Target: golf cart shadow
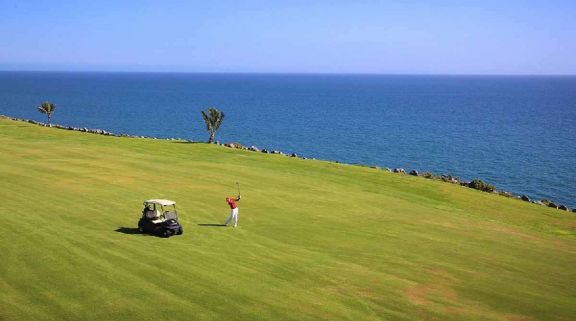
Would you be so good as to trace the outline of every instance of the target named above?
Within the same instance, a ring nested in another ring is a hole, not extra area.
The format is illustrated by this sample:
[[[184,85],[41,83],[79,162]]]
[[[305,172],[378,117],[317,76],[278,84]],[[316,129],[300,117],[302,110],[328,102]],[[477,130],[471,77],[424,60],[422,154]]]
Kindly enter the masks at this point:
[[[126,227],[117,227],[119,228],[115,229],[115,232],[117,232],[130,235],[139,234],[148,236],[152,236],[154,235],[147,234],[143,234],[139,232],[138,228]]]
[[[199,226],[206,227],[223,227],[227,226],[225,224],[215,223],[204,223],[200,224],[196,224]]]

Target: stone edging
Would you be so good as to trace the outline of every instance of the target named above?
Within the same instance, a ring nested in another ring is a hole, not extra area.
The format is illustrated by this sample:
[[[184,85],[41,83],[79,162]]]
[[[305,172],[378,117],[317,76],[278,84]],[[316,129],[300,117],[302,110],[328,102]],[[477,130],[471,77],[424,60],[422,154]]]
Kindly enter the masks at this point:
[[[50,125],[40,122],[32,120],[16,118],[0,114],[0,118],[4,118],[16,121],[26,122],[41,126],[82,132],[116,137],[158,139],[155,137],[131,135],[127,134],[117,134],[100,129],[95,129],[78,127],[66,126],[56,124]],[[564,205],[555,203],[548,200],[531,200],[527,195],[516,195],[511,192],[494,189],[491,193],[528,202],[539,205],[554,208],[565,211],[571,211],[576,213],[576,209],[571,209]],[[261,149],[255,146],[246,147],[238,143],[222,143],[217,140],[216,145],[225,147],[269,154],[274,154],[296,158],[316,160],[315,158],[310,158],[302,157],[293,152],[289,154],[276,150]],[[420,173],[416,170],[411,170],[408,174],[414,176],[437,180],[462,186],[472,188],[471,182],[466,182],[461,180],[457,177],[450,175],[436,175],[428,172]],[[397,168],[391,169],[386,167],[382,168],[375,166],[370,166],[362,164],[347,164],[336,161],[322,160],[347,165],[352,165],[384,170],[388,172],[400,174],[406,174],[406,171],[402,168]],[[198,141],[188,140],[177,138],[160,139],[161,140],[190,142],[191,143],[198,143]]]
[[[576,209],[571,209],[564,205],[555,203],[545,199],[537,201],[535,200],[531,200],[527,195],[517,195],[511,192],[500,190],[494,189],[491,193],[532,203],[538,205],[545,206],[565,211],[571,211],[576,213]],[[416,170],[411,170],[408,174],[409,175],[451,183],[470,188],[477,189],[472,182],[463,181],[456,177],[449,174],[445,175],[436,175],[429,172],[420,173]],[[226,147],[240,149],[249,151],[266,153],[271,154],[275,154],[292,157],[307,159],[306,157],[300,157],[295,153],[288,154],[280,151],[274,150],[260,149],[255,146],[246,147],[238,143],[227,143],[223,144],[217,141],[216,144]],[[407,174],[405,169],[401,168],[397,168],[391,169],[386,167],[382,168],[375,166],[370,166],[362,164],[352,164],[340,163],[346,165],[352,165],[384,170],[388,172],[402,174]],[[341,163],[337,161],[328,161],[330,162]],[[310,159],[315,160],[315,158],[311,158]]]

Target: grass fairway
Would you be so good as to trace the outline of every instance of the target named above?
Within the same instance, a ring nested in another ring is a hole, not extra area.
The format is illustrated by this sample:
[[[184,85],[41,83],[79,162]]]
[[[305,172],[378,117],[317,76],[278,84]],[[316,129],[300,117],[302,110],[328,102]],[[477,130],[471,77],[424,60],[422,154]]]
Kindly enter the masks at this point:
[[[368,168],[229,149],[212,145],[101,136],[42,127],[0,118],[0,199],[2,203],[0,231],[0,320],[440,320],[576,320],[576,215],[453,185]],[[165,239],[133,233],[140,214],[143,199],[164,198],[176,200],[185,235]],[[241,181],[240,225],[237,229],[200,225],[222,223],[229,213],[224,197],[235,194],[235,181]]]

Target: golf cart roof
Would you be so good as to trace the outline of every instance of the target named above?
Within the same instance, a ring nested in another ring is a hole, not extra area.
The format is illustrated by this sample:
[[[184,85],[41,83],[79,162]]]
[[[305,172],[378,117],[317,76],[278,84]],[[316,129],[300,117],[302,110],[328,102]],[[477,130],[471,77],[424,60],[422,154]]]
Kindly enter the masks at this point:
[[[152,199],[150,200],[146,200],[145,203],[150,204],[158,204],[164,206],[176,205],[175,204],[176,202],[170,200],[162,199]]]

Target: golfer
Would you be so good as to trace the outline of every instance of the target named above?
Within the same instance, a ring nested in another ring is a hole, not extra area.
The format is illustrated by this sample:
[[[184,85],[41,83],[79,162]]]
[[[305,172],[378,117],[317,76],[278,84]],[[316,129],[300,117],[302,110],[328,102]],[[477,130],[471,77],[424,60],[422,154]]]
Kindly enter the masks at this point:
[[[238,223],[238,207],[236,203],[238,201],[240,201],[240,195],[238,195],[237,198],[230,197],[226,197],[226,202],[227,202],[231,209],[231,213],[224,225],[226,225],[227,226],[230,221],[234,218],[234,228],[237,227]]]

